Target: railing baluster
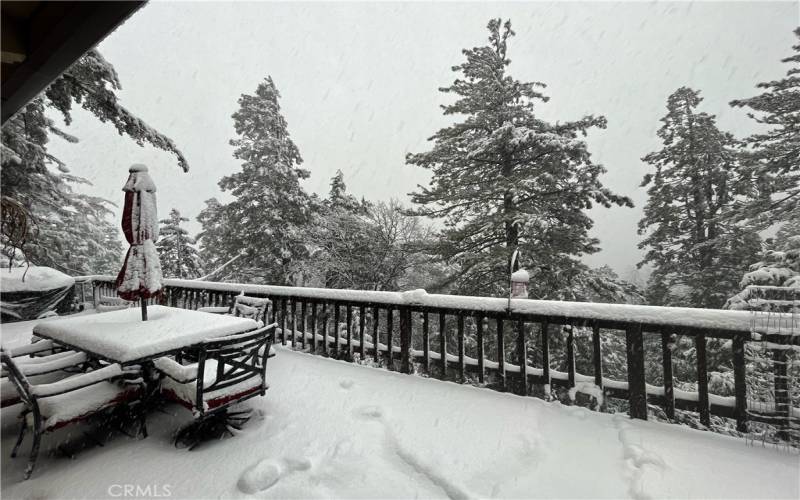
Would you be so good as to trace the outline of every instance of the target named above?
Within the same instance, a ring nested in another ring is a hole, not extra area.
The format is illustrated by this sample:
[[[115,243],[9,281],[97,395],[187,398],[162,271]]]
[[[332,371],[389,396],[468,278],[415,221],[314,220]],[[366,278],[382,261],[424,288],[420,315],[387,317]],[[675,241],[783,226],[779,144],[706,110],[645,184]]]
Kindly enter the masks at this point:
[[[359,308],[359,346],[358,351],[360,360],[363,361],[365,354],[365,306],[361,305]]]
[[[665,408],[666,417],[672,420],[675,418],[675,408],[673,382],[674,384],[673,373],[672,352],[671,345],[673,336],[670,331],[665,331],[662,329],[661,339],[662,347],[662,362]]]
[[[311,332],[312,330],[311,345],[311,352],[315,354],[317,353],[317,336],[318,332],[317,311],[317,302],[315,301],[311,303],[311,319],[312,325]]]
[[[387,310],[387,357],[390,370],[394,370],[393,345],[393,310],[390,306]]]
[[[439,324],[440,352],[441,380],[447,380],[447,351],[446,328],[446,316],[443,312],[439,312]]]
[[[373,308],[372,320],[373,334],[373,354],[374,362],[378,364],[380,356],[379,345],[379,309],[376,305]]]
[[[464,325],[464,317],[462,313],[458,313],[457,318],[458,350],[458,360],[459,380],[462,384],[466,381],[465,370],[465,360]]]
[[[737,430],[744,433],[748,432],[747,415],[747,398],[746,375],[745,352],[745,334],[739,334],[734,337],[732,344],[733,350],[734,387],[736,404],[735,409],[735,416],[737,423]]]
[[[707,366],[706,343],[706,338],[704,334],[699,334],[695,336],[695,340],[697,359],[698,402],[700,418],[701,423],[706,427],[710,425],[710,417],[709,400]]]
[[[505,368],[505,353],[504,342],[503,323],[503,319],[498,317],[496,320],[497,346],[497,355],[498,369],[499,383],[501,390],[505,391],[507,387],[506,373]]]
[[[293,350],[295,346],[295,340],[297,329],[296,330],[297,308],[297,303],[295,299],[291,299],[291,338],[290,345]]]
[[[647,406],[644,362],[642,324],[630,325],[626,330],[627,375],[628,381],[629,407],[629,415],[634,418],[647,420]]]
[[[346,307],[346,323],[347,357],[348,361],[352,361],[353,356],[352,343],[352,329],[351,325],[352,321],[352,308],[349,303]]]
[[[568,384],[570,389],[575,388],[575,347],[574,326],[571,324],[566,324],[565,328],[567,335],[567,366]]]
[[[407,307],[402,307],[399,312],[400,313],[399,324],[401,351],[401,373],[412,374],[410,354],[412,329],[411,318],[411,310]]]
[[[338,360],[340,356],[340,347],[339,343],[340,333],[339,329],[340,327],[340,308],[338,303],[333,303],[334,313],[334,332],[333,356]]]
[[[302,301],[301,304],[301,346],[302,350],[306,350],[307,345],[307,341],[306,337],[307,333],[307,305],[306,301]]]
[[[540,340],[541,344],[542,360],[542,374],[544,390],[543,390],[545,399],[549,400],[551,392],[550,383],[551,383],[550,372],[550,362],[549,339],[549,326],[548,322],[541,322],[540,326],[541,334]]]
[[[422,322],[423,336],[422,340],[423,344],[422,346],[423,352],[423,364],[425,373],[429,375],[430,373],[430,353],[429,330],[429,314],[426,310],[422,314]]]
[[[602,389],[603,385],[602,352],[601,347],[600,328],[597,322],[595,321],[592,328],[593,361],[595,386]]]
[[[281,335],[282,345],[286,345],[286,335],[287,323],[286,319],[287,311],[287,301],[284,297],[281,301]]]
[[[322,314],[322,346],[324,356],[329,356],[328,343],[328,327],[329,307],[328,303],[323,303]]]
[[[518,385],[517,390],[517,394],[522,395],[527,395],[528,390],[527,371],[527,345],[525,337],[525,325],[524,320],[520,318],[517,321],[517,360],[520,368]]]
[[[478,378],[480,383],[485,383],[485,355],[484,332],[484,328],[485,316],[482,314],[478,314],[475,319],[476,323],[477,344],[478,366]]]

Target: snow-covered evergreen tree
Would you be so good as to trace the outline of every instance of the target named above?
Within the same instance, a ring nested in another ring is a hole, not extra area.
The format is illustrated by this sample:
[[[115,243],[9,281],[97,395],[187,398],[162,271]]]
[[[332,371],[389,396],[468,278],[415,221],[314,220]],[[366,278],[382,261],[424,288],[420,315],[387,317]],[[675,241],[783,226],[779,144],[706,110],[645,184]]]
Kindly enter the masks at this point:
[[[113,66],[95,50],[91,50],[72,65],[39,96],[27,105],[2,127],[2,163],[0,177],[4,196],[15,200],[24,206],[32,218],[31,233],[23,250],[32,263],[55,267],[70,274],[86,274],[118,271],[123,250],[118,235],[117,223],[109,221],[111,202],[76,191],[75,186],[80,184],[89,185],[88,181],[70,174],[68,166],[50,153],[46,147],[52,134],[73,143],[79,140],[59,129],[46,113],[47,109],[55,110],[63,116],[65,124],[70,125],[72,106],[79,104],[103,122],[111,122],[120,133],[128,136],[141,145],[147,143],[175,154],[182,169],[189,169],[186,161],[172,141],[151,128],[120,105],[115,92],[122,87]]]
[[[639,233],[645,235],[639,246],[647,251],[641,264],[650,263],[654,269],[648,284],[648,302],[660,305],[679,305],[718,308],[738,289],[738,278],[760,249],[760,239],[755,232],[734,223],[725,221],[720,218],[741,193],[735,180],[738,166],[737,143],[731,135],[716,128],[715,116],[696,110],[702,100],[698,92],[683,86],[668,97],[667,115],[661,120],[663,124],[657,133],[663,142],[663,149],[644,156],[643,160],[656,171],[645,174],[642,186],[648,188],[648,201],[639,224]]]
[[[182,217],[179,211],[173,208],[170,213],[168,218],[160,221],[161,225],[159,232],[160,236],[156,245],[160,258],[162,273],[165,278],[191,279],[199,277],[201,273],[199,254],[195,246],[195,240],[189,236],[188,231],[180,226],[184,222],[188,222],[188,218]]]
[[[508,41],[514,34],[509,23],[495,18],[488,23],[489,44],[463,51],[466,61],[452,69],[462,74],[452,85],[439,90],[457,97],[453,103],[444,106],[444,115],[460,115],[464,119],[435,133],[432,138],[435,144],[429,152],[407,155],[407,163],[429,169],[433,174],[429,185],[412,194],[417,214],[444,219],[446,227],[440,239],[430,251],[441,256],[446,262],[458,264],[458,271],[453,278],[454,291],[459,293],[505,295],[508,285],[510,255],[516,249],[544,271],[532,285],[532,294],[537,297],[556,297],[567,285],[564,278],[580,266],[579,255],[598,251],[598,241],[587,234],[593,223],[585,211],[596,203],[604,206],[633,204],[628,198],[614,194],[599,182],[604,168],[592,160],[583,137],[591,127],[604,128],[607,123],[603,117],[588,116],[573,122],[547,122],[537,115],[535,107],[549,99],[541,93],[542,83],[518,81],[508,74]]]
[[[329,194],[327,198],[323,203],[329,209],[342,209],[353,213],[364,212],[369,204],[365,202],[361,202],[351,194],[348,193],[344,180],[344,176],[342,170],[337,170],[335,175],[331,180]]]
[[[234,259],[216,278],[255,283],[292,284],[291,264],[306,255],[303,233],[309,224],[316,202],[300,185],[300,181],[308,177],[310,172],[301,168],[302,158],[287,129],[287,123],[280,111],[279,92],[270,76],[259,84],[254,95],[243,94],[238,101],[240,108],[232,116],[238,137],[229,142],[235,148],[234,157],[242,161],[241,170],[220,180],[219,185],[222,190],[230,192],[234,198],[229,204],[222,204],[216,200],[210,200],[198,219],[203,226],[199,241],[210,270]]]
[[[745,158],[739,182],[749,189],[750,198],[736,206],[732,214],[737,219],[744,219],[760,229],[791,219],[791,214],[800,214],[800,27],[793,31],[799,42],[793,46],[795,54],[782,60],[790,65],[785,78],[757,84],[763,91],[759,96],[732,101],[730,105],[749,109],[749,116],[770,128],[766,131],[754,134],[745,141],[751,148],[743,154]]]

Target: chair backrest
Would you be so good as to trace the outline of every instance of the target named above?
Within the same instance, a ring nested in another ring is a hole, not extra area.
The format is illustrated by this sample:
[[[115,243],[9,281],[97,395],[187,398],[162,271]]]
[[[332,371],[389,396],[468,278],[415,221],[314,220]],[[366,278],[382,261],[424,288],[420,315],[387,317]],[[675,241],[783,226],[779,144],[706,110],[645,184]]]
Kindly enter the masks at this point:
[[[249,318],[261,323],[266,324],[267,310],[271,302],[268,298],[264,298],[247,296],[242,294],[236,296],[234,302],[231,313],[235,316]]]
[[[23,373],[18,366],[5,350],[0,351],[0,359],[8,377],[17,390],[21,400],[24,404],[33,409],[38,413],[38,407],[36,400],[31,390],[31,385],[27,378]]]
[[[266,390],[266,367],[270,347],[274,339],[274,331],[277,324],[273,324],[254,331],[204,342],[199,347],[196,400],[198,409],[202,414],[205,410],[204,395],[211,392],[229,388],[259,376],[258,385],[249,387],[259,389],[248,392],[253,394],[257,393],[264,394]],[[215,375],[213,381],[207,387],[204,381],[207,377],[206,370],[208,360],[216,360]],[[214,410],[229,406],[241,400],[233,398]]]

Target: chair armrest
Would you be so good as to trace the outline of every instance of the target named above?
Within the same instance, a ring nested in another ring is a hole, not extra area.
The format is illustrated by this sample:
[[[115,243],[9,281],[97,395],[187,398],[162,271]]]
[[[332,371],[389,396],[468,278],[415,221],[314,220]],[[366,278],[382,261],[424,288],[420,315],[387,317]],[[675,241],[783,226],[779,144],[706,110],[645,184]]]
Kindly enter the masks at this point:
[[[180,383],[188,383],[197,380],[198,365],[195,363],[188,365],[182,365],[170,358],[166,357],[162,357],[155,360],[154,363],[155,368],[172,379]]]
[[[197,311],[210,313],[215,314],[228,314],[231,310],[231,308],[226,306],[222,306],[218,307],[202,307],[197,309]]]
[[[21,346],[15,348],[5,349],[9,356],[13,358],[28,355],[35,354],[44,351],[52,350],[55,346],[54,341],[46,339]]]
[[[31,393],[38,397],[45,397],[52,396],[74,391],[106,380],[124,375],[132,370],[125,370],[118,364],[113,364],[97,370],[59,381],[47,384],[31,385]]]
[[[18,365],[21,372],[27,376],[31,376],[40,375],[57,371],[76,366],[81,364],[87,362],[89,358],[87,354],[82,352],[74,352],[67,356],[61,356],[55,355],[57,359],[35,363],[23,363]]]

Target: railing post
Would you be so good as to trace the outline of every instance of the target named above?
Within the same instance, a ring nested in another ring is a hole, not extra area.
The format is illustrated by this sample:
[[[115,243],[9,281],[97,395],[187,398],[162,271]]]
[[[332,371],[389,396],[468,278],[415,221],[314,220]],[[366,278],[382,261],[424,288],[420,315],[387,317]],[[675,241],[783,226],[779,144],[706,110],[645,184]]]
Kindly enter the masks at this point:
[[[365,354],[365,320],[366,322],[365,313],[365,306],[361,305],[359,308],[359,346],[358,351],[360,359],[363,361]]]
[[[548,334],[549,326],[548,322],[542,322],[540,327],[541,333],[540,342],[541,340],[542,366],[542,374],[544,390],[544,395],[545,399],[549,400],[551,390],[550,385],[551,381],[550,374],[550,363],[549,342],[549,338]]]
[[[571,324],[567,324],[564,328],[567,333],[567,366],[568,384],[570,389],[575,388],[575,355],[574,332],[574,326]]]
[[[527,346],[525,336],[525,326],[524,322],[521,318],[517,320],[517,356],[520,370],[519,375],[519,385],[516,392],[520,395],[527,395]]]
[[[463,313],[458,313],[457,318],[458,351],[458,360],[459,380],[462,384],[466,381],[465,368],[465,341],[464,337],[465,333],[464,328],[464,318]]]
[[[440,348],[440,362],[442,375],[441,380],[447,380],[447,351],[446,328],[446,317],[444,313],[440,311],[439,314],[439,326]]]
[[[426,310],[422,313],[423,345],[423,363],[424,369],[426,374],[430,374],[430,350],[429,327],[429,314]]]
[[[732,345],[733,351],[734,386],[735,398],[735,416],[737,424],[737,430],[744,433],[748,432],[747,415],[747,398],[745,352],[745,343],[744,334],[739,334],[734,337]]]
[[[485,383],[485,356],[484,333],[484,325],[485,317],[483,314],[479,314],[475,319],[476,323],[478,365],[478,378],[480,383]]]
[[[673,372],[672,351],[671,346],[673,339],[672,332],[662,329],[661,337],[662,353],[662,360],[663,382],[664,389],[665,411],[667,418],[671,419],[675,419],[675,407],[673,381]]]
[[[412,373],[410,356],[412,328],[411,311],[407,306],[400,309],[400,322],[399,326],[400,330],[401,358],[401,372],[408,374]]]
[[[647,420],[647,405],[644,360],[642,325],[638,324],[629,326],[626,330],[626,340],[627,368],[629,403],[629,414],[631,418],[634,418]]]
[[[505,368],[505,352],[504,343],[503,322],[503,318],[497,318],[496,321],[497,343],[497,352],[498,372],[501,390],[505,391],[507,387],[506,373]]]
[[[710,425],[710,415],[708,385],[706,345],[706,338],[704,334],[697,334],[695,338],[696,351],[697,355],[697,369],[698,391],[698,404],[701,423],[707,427]]]

